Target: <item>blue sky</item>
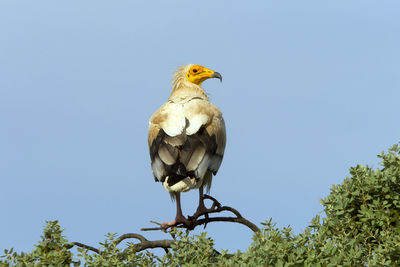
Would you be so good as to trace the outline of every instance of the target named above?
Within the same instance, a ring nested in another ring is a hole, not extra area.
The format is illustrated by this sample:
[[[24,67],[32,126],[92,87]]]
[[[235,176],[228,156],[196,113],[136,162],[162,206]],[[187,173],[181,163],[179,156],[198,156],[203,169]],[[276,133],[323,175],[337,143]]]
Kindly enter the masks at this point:
[[[175,217],[175,205],[159,183],[154,183],[150,167],[147,143],[148,118],[169,97],[171,76],[177,67],[189,63],[200,64],[220,72],[224,79],[222,85],[216,79],[202,83],[212,100],[223,111],[227,128],[228,141],[223,164],[213,182],[211,194],[224,204],[237,208],[248,219],[258,224],[270,218],[280,226],[290,225],[299,233],[322,208],[318,200],[328,195],[331,185],[340,183],[347,175],[349,167],[357,164],[380,165],[376,155],[399,141],[400,59],[400,3],[396,1],[257,1],[250,2],[212,1],[38,1],[2,0],[0,4],[0,182],[1,193],[0,250],[13,247],[20,251],[30,251],[38,240],[46,220],[59,220],[68,239],[96,246],[108,232],[140,232],[139,228],[151,226],[149,220],[166,221]],[[208,224],[207,231],[215,239],[216,247],[233,251],[248,248],[253,234],[243,226],[225,223]],[[183,194],[183,214],[193,214],[197,205],[197,191]],[[168,237],[161,233],[144,233],[148,239],[163,239]]]

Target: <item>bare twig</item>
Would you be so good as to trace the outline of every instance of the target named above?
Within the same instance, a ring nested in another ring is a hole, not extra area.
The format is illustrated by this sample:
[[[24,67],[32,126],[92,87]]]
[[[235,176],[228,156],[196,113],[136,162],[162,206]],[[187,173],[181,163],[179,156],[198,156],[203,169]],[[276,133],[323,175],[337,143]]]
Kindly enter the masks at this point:
[[[124,252],[131,250],[135,252],[139,252],[150,248],[163,248],[168,254],[168,248],[170,248],[172,244],[173,243],[177,241],[173,240],[160,240],[150,241],[146,239],[142,236],[138,234],[130,233],[121,236],[112,243],[116,246],[121,242],[126,239],[134,238],[140,240],[140,243],[136,244],[134,244],[130,247],[124,250]],[[93,247],[79,242],[72,242],[68,248],[72,248],[73,246],[77,246],[94,252],[98,254],[100,254],[100,253],[99,249]]]
[[[84,243],[76,242],[72,242],[70,247],[68,248],[72,248],[73,246],[77,246],[82,248],[90,250],[98,254],[99,254],[99,250],[98,249],[88,245],[82,244]]]
[[[188,225],[179,224],[174,226],[167,226],[163,227],[160,223],[153,221],[150,222],[159,225],[159,227],[149,228],[142,228],[141,231],[149,231],[160,230],[170,234],[173,240],[160,240],[150,241],[140,234],[132,233],[123,234],[120,237],[113,241],[113,245],[116,246],[126,239],[136,239],[140,241],[138,244],[133,244],[123,251],[125,253],[130,251],[137,252],[152,248],[163,248],[168,254],[168,250],[174,242],[177,242],[175,236],[171,231],[166,231],[170,228],[184,228],[188,230],[192,230],[199,225],[204,225],[204,227],[211,222],[231,222],[243,224],[249,228],[254,232],[258,232],[259,228],[254,224],[246,219],[234,208],[227,206],[223,206],[214,198],[205,194],[204,199],[209,199],[214,202],[208,212],[199,215],[204,215],[205,218],[199,219],[193,217],[189,217],[191,223]],[[69,248],[77,246],[94,252],[98,254],[100,253],[99,249],[84,244],[79,242],[71,242]],[[222,211],[228,211],[234,214],[237,217],[208,217],[209,214],[224,212]],[[219,254],[215,249],[214,251]]]
[[[177,241],[173,240],[168,240],[164,239],[166,240],[145,241],[141,242],[130,247],[125,249],[124,252],[127,252],[131,250],[135,252],[140,252],[140,251],[152,248],[163,248],[168,254],[168,248],[170,248],[173,243]]]
[[[212,206],[210,210],[213,210],[201,215],[207,215],[215,213],[219,213],[224,211],[228,211],[233,213],[237,217],[212,217],[204,216],[207,218],[201,219],[193,219],[193,217],[188,217],[192,219],[190,225],[181,224],[173,226],[163,226],[151,228],[142,228],[141,231],[150,231],[159,230],[166,231],[167,229],[175,227],[180,228],[184,228],[188,230],[192,230],[196,227],[200,225],[205,225],[210,222],[233,222],[242,224],[250,228],[254,232],[259,231],[259,228],[253,223],[244,218],[237,210],[231,207],[227,206],[223,206],[214,198],[205,194],[203,198],[212,200],[213,202]],[[156,224],[160,225],[159,223]]]
[[[139,252],[146,249],[153,248],[163,248],[168,254],[168,248],[170,248],[172,243],[175,241],[173,240],[162,240],[150,241],[148,240],[143,236],[139,234],[132,233],[129,233],[121,235],[118,239],[117,238],[114,242],[115,247],[116,246],[121,242],[126,239],[133,238],[137,239],[141,242],[130,247],[134,252]],[[123,251],[125,252],[130,249],[128,248]]]
[[[127,233],[122,235],[117,239],[113,242],[116,247],[120,242],[121,242],[126,239],[133,238],[137,239],[141,242],[149,241],[146,238],[139,234],[131,233]]]

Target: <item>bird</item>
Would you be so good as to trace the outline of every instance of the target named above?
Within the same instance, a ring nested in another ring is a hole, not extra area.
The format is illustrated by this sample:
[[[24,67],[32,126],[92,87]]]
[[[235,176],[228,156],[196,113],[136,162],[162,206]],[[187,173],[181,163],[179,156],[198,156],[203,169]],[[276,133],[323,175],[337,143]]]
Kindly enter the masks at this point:
[[[199,204],[192,218],[196,219],[210,210],[205,207],[204,200],[204,189],[209,192],[213,176],[217,174],[223,159],[226,142],[226,132],[225,123],[219,108],[210,102],[207,94],[201,86],[204,81],[210,78],[218,78],[222,83],[222,77],[220,73],[199,65],[189,64],[178,68],[173,77],[172,84],[172,91],[166,103],[161,106],[151,117],[149,121],[148,142],[153,176],[156,182],[161,182],[164,188],[169,192],[172,199],[176,201],[176,214],[175,219],[169,222],[162,223],[162,226],[173,226],[181,224],[190,225],[191,221],[184,216],[182,212],[180,194],[193,189],[199,189]]]

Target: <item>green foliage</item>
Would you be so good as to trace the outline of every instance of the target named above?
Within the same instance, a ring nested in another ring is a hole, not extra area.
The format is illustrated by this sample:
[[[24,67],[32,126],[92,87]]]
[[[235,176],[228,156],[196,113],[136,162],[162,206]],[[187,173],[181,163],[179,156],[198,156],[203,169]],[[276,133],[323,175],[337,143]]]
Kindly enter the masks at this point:
[[[4,251],[5,255],[1,257],[6,259],[1,261],[0,264],[6,266],[10,265],[17,266],[70,266],[72,265],[79,266],[79,262],[72,261],[73,255],[69,250],[71,246],[69,245],[67,240],[62,235],[62,230],[57,221],[46,222],[46,225],[43,231],[42,239],[39,244],[34,246],[36,248],[30,253],[21,252],[19,255],[17,252],[13,252],[13,249]]]
[[[301,233],[297,235],[293,233],[290,227],[278,229],[271,219],[262,224],[263,228],[253,236],[253,242],[245,252],[240,251],[231,254],[227,251],[215,251],[213,240],[204,233],[194,236],[175,229],[171,233],[176,239],[168,253],[161,257],[148,252],[135,252],[134,244],[129,244],[124,250],[115,245],[115,234],[109,234],[97,253],[80,247],[78,256],[85,266],[400,266],[400,148],[396,144],[389,151],[378,156],[382,161],[382,168],[374,170],[367,166],[359,165],[350,169],[350,177],[346,178],[342,184],[332,187],[330,195],[321,201],[326,215],[322,220],[318,214],[313,218],[309,226]],[[47,222],[42,239],[31,253],[17,253],[6,250],[0,263],[6,266],[12,265],[21,266],[66,266],[77,265],[81,263],[74,260],[70,250],[72,246],[62,236],[60,226],[56,222]]]
[[[351,178],[346,178],[341,185],[335,186],[331,189],[331,193],[322,203],[325,208],[325,212],[327,216],[324,220],[324,225],[323,230],[325,235],[332,238],[335,243],[339,247],[347,247],[358,252],[357,260],[373,264],[380,264],[389,265],[400,263],[400,226],[399,222],[400,216],[400,168],[399,145],[394,145],[387,154],[383,153],[377,157],[382,159],[382,169],[373,170],[369,167],[360,165],[350,169]]]
[[[132,250],[132,246],[129,246],[125,251],[117,247],[114,242],[115,240],[116,234],[110,234],[110,233],[106,235],[107,238],[104,243],[100,243],[99,253],[94,253],[90,252],[86,249],[78,248],[78,256],[82,258],[86,266],[147,266],[151,266],[155,265],[154,261],[157,257],[149,252],[141,253],[137,253]]]
[[[210,238],[208,238],[206,233],[202,233],[193,237],[189,236],[188,233],[184,233],[181,231],[174,230],[172,233],[179,241],[172,245],[172,253],[168,253],[163,256],[159,261],[161,266],[218,266],[217,264],[219,260],[218,253],[214,248],[214,241]]]

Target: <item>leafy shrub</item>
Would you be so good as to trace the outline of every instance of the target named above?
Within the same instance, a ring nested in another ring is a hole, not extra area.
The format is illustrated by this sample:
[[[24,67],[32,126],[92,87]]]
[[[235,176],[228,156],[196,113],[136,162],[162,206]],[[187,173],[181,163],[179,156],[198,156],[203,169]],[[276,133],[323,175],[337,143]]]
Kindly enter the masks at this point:
[[[175,229],[171,233],[176,239],[168,253],[161,257],[148,252],[137,252],[131,243],[123,250],[114,245],[115,235],[110,234],[97,253],[80,247],[78,256],[86,266],[274,266],[400,266],[400,153],[399,145],[395,145],[386,153],[380,154],[382,168],[374,170],[367,166],[359,165],[350,169],[350,177],[346,178],[342,184],[332,187],[330,195],[321,201],[326,215],[323,219],[318,215],[313,218],[309,226],[301,233],[296,236],[290,227],[279,229],[269,220],[262,224],[263,228],[254,234],[252,245],[244,252],[239,251],[233,254],[223,250],[219,252],[214,249],[214,241],[204,233],[194,236]],[[12,265],[21,266],[64,266],[79,265],[80,261],[74,261],[70,249],[72,245],[61,234],[61,229],[57,221],[47,222],[42,239],[31,253],[17,253],[6,250],[0,263],[6,266]]]
[[[71,246],[69,246],[67,240],[62,235],[62,230],[57,221],[48,221],[43,231],[42,240],[38,244],[34,246],[36,248],[30,253],[21,252],[19,255],[17,252],[13,252],[13,249],[4,251],[5,255],[1,256],[6,259],[1,261],[0,264],[7,266],[11,265],[20,266],[70,266],[72,265],[79,266],[79,263],[72,260],[73,255],[70,251]]]

